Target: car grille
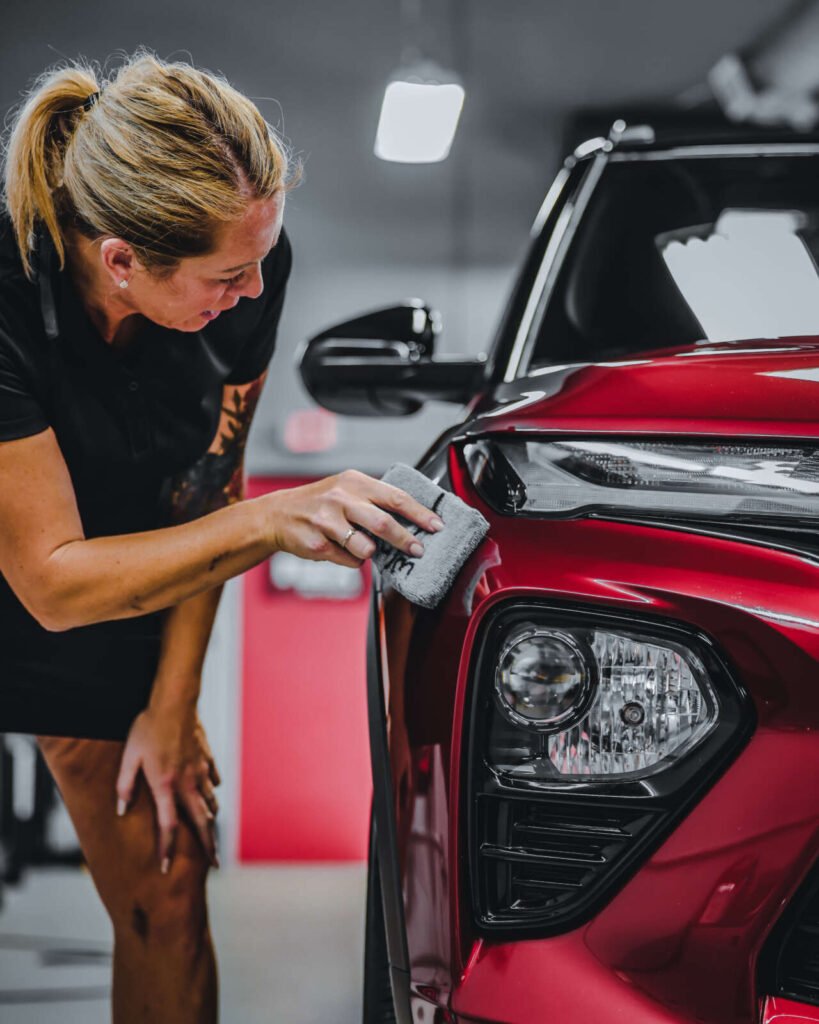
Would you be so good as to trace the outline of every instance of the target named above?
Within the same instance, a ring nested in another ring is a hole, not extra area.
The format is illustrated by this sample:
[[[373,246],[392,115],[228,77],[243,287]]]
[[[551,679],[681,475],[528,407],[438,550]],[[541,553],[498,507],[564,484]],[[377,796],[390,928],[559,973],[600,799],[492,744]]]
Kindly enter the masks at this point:
[[[766,994],[772,994],[796,1001],[819,1006],[819,864],[816,864],[791,901],[780,922],[771,934],[761,957],[762,973],[762,987]]]
[[[479,804],[478,825],[480,832],[478,867],[481,883],[481,915],[485,922],[500,926],[505,922],[518,925],[522,913],[535,917],[540,925],[561,921],[566,911],[577,912],[579,902],[585,905],[594,901],[603,882],[608,883],[636,839],[646,833],[658,815],[639,807],[613,806],[607,803],[579,808],[558,800],[537,801],[484,795]]]

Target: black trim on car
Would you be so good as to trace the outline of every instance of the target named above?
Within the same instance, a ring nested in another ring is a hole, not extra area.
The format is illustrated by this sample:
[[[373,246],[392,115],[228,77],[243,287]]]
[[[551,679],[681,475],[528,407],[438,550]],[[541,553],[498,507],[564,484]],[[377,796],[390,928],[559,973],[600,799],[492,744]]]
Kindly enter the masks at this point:
[[[549,209],[541,208],[534,226],[535,232],[503,313],[494,341],[489,349],[487,368],[487,383],[491,385],[501,385],[507,374],[510,360],[520,326],[549,244],[562,211],[574,198],[587,173],[591,160],[585,160],[558,172],[558,179],[565,174],[565,180],[553,196],[553,203]]]
[[[759,990],[762,995],[772,995],[819,1007],[819,861],[812,867],[783,912],[763,946],[758,965]]]
[[[399,864],[386,724],[385,699],[379,639],[379,593],[375,570],[367,641],[367,700],[373,787],[373,808],[374,852],[378,860],[378,873],[383,904],[386,944],[390,967],[390,978],[397,1024],[411,1024],[409,959]]]
[[[686,624],[644,615],[630,615],[574,604],[508,600],[491,609],[481,626],[471,660],[468,705],[469,734],[464,753],[466,760],[462,841],[467,852],[472,917],[478,934],[511,939],[557,935],[585,923],[615,895],[726,769],[750,738],[755,722],[754,705],[712,638]],[[691,649],[705,666],[720,703],[719,723],[685,756],[660,773],[644,778],[627,776],[615,782],[579,777],[552,783],[501,776],[486,760],[495,659],[499,643],[514,621],[534,620],[548,626],[618,628],[675,641]],[[539,846],[514,839],[527,831],[546,839]]]

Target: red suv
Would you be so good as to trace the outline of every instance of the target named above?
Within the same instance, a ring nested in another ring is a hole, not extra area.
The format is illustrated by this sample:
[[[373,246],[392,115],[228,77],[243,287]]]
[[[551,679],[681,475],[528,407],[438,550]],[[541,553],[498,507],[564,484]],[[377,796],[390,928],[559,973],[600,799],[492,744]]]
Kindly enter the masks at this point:
[[[421,610],[376,581],[368,663],[374,794],[368,906],[364,1021],[368,1024],[542,1024],[663,1024],[819,1020],[819,320],[819,141],[781,134],[674,141],[618,123],[611,136],[582,145],[561,170],[535,223],[531,246],[488,359],[439,359],[433,351],[438,319],[418,302],[339,325],[309,342],[302,364],[304,379],[317,400],[336,411],[375,415],[411,414],[428,397],[467,403],[466,413],[418,465],[484,515],[491,529],[437,609]]]

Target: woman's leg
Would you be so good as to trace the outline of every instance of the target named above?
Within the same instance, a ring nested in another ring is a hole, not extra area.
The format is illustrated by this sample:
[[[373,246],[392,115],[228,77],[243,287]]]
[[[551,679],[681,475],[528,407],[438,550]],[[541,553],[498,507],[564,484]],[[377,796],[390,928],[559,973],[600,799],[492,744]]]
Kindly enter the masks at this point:
[[[154,805],[144,781],[139,787],[125,816],[117,818],[115,785],[124,744],[107,741],[38,737],[40,747],[62,795],[77,832],[93,880],[113,923],[115,938],[113,980],[113,1024],[214,1024],[217,1014],[216,966],[206,910],[205,889],[208,862],[192,829],[180,821],[172,866],[167,876],[160,873]]]

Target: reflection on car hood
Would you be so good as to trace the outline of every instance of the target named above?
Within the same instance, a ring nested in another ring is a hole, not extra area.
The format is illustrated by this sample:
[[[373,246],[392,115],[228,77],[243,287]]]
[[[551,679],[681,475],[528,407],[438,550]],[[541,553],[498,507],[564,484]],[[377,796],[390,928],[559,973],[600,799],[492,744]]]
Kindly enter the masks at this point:
[[[469,434],[491,431],[526,430],[658,433],[736,434],[819,437],[819,337],[711,343],[643,353],[618,361],[549,366],[516,381],[501,385],[475,403],[467,430]]]

